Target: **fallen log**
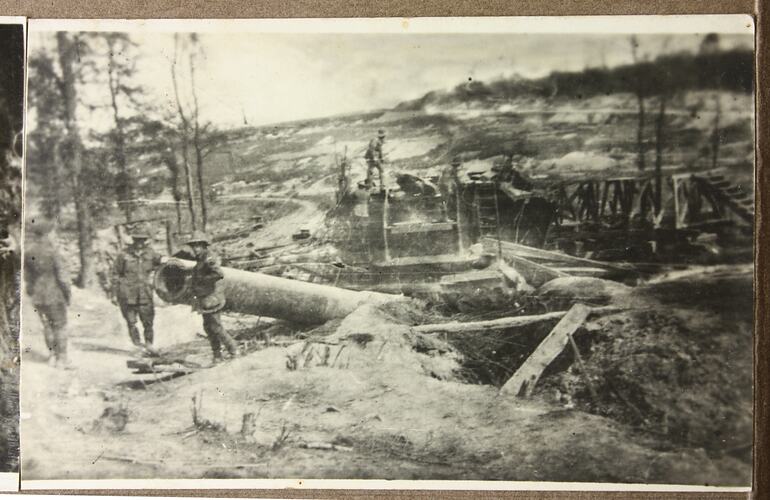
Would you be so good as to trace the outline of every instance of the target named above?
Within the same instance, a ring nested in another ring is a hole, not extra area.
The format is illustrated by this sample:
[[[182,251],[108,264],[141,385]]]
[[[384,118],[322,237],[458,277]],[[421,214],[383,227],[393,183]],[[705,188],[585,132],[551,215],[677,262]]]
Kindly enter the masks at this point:
[[[365,291],[356,291],[277,277],[261,273],[244,271],[222,266],[224,277],[222,286],[226,301],[226,310],[239,313],[278,318],[302,324],[320,324],[332,319],[345,317],[364,303],[378,304],[407,299],[401,296]],[[175,258],[160,267],[155,275],[155,288],[159,297],[169,303],[192,304],[189,280],[195,262]]]
[[[532,393],[533,389],[543,372],[563,350],[569,342],[572,335],[588,317],[591,312],[590,308],[582,304],[575,304],[563,317],[548,335],[502,387],[499,393],[517,396],[524,394],[528,398]]]
[[[493,331],[519,327],[550,321],[558,320],[564,317],[570,311],[557,311],[538,315],[531,315],[507,317],[490,320],[466,322],[458,322],[456,321],[444,323],[419,325],[412,327],[412,331],[419,333],[460,333]],[[613,306],[591,307],[583,306],[588,308],[589,314],[605,314],[617,312],[624,310],[624,308]]]

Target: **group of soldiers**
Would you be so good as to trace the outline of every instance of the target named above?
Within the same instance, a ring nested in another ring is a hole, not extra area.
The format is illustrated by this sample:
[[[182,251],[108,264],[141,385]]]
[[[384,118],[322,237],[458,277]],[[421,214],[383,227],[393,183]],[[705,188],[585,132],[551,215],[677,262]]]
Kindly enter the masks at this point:
[[[26,291],[34,309],[40,318],[49,355],[48,360],[49,365],[62,368],[72,368],[67,355],[67,311],[71,301],[71,282],[60,253],[51,236],[54,224],[43,220],[34,220],[29,225],[24,257]],[[144,351],[154,354],[154,275],[159,266],[169,262],[169,258],[158,254],[150,245],[150,232],[144,227],[136,227],[131,234],[131,243],[116,257],[112,270],[112,302],[118,306],[127,325],[130,338],[133,344]],[[196,230],[187,242],[196,260],[189,279],[193,311],[200,313],[203,319],[203,327],[211,346],[214,364],[223,360],[223,348],[233,357],[240,355],[238,346],[222,325],[221,312],[227,302],[222,287],[223,274],[218,256],[210,250],[210,242],[205,233]],[[137,326],[137,320],[142,324],[142,333]]]

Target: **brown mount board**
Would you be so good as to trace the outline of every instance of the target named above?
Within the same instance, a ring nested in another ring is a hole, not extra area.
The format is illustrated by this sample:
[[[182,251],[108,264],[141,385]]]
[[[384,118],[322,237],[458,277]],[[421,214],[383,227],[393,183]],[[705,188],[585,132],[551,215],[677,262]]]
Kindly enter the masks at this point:
[[[89,495],[114,494],[224,498],[229,497],[258,498],[442,498],[459,499],[482,498],[539,498],[552,500],[623,499],[770,498],[770,459],[767,454],[770,441],[770,337],[770,310],[767,306],[770,281],[768,246],[770,238],[765,206],[770,178],[766,166],[769,162],[770,122],[766,113],[770,102],[770,48],[766,39],[770,26],[770,6],[763,0],[682,0],[675,1],[651,0],[554,0],[547,2],[532,0],[433,0],[414,2],[408,0],[350,1],[327,0],[323,2],[308,0],[289,2],[282,0],[242,1],[236,0],[205,1],[143,0],[94,0],[87,2],[80,0],[0,0],[0,14],[37,18],[276,18],[299,17],[401,17],[446,16],[576,15],[693,14],[715,14],[742,13],[756,16],[756,95],[757,103],[756,134],[755,305],[755,427],[754,491],[750,493],[687,493],[637,492],[435,491],[275,490],[88,490]],[[57,490],[55,494],[75,494],[79,491]]]
[[[683,14],[732,14],[739,13],[754,14],[755,2],[748,0],[667,0],[617,0],[613,1],[567,0],[545,2],[534,0],[428,0],[420,2],[411,2],[407,0],[351,1],[328,0],[324,1],[304,0],[293,1],[271,0],[219,0],[213,3],[202,0],[157,0],[95,0],[88,2],[73,0],[3,0],[0,4],[2,14],[42,18],[277,18],[304,17],[407,17],[488,16],[517,16]]]

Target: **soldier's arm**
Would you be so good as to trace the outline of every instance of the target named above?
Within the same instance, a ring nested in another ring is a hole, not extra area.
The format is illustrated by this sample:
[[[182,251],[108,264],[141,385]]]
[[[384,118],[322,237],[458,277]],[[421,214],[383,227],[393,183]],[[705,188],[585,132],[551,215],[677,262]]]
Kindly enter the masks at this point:
[[[53,258],[53,262],[54,274],[57,282],[66,299],[69,304],[71,295],[70,278],[69,274],[63,264],[61,258],[58,253],[54,253]]]
[[[209,256],[206,258],[206,262],[208,269],[208,277],[214,281],[222,280],[224,276],[221,266],[220,260],[218,256]]]
[[[124,258],[122,254],[118,254],[116,258],[112,267],[112,275],[114,280],[124,275]]]
[[[117,296],[118,284],[120,280],[124,273],[124,258],[122,254],[118,254],[116,257],[112,267],[112,272],[110,278],[109,289],[110,300],[115,301]]]
[[[151,249],[152,254],[151,252],[152,263],[154,267],[156,267],[164,263],[168,260],[163,256],[156,252],[155,250]]]

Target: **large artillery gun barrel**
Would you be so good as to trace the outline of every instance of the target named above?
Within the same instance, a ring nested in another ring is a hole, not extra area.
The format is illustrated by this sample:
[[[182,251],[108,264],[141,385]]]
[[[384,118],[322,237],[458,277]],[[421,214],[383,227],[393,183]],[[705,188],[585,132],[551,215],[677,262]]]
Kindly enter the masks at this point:
[[[382,304],[396,300],[405,300],[402,296],[366,291],[357,291],[277,277],[264,274],[223,267],[224,278],[222,284],[226,302],[225,310],[241,313],[277,318],[305,324],[320,324],[332,319],[345,317],[361,305],[367,303]],[[175,258],[160,267],[155,275],[155,289],[160,298],[169,303],[191,304],[190,278],[195,262]]]

